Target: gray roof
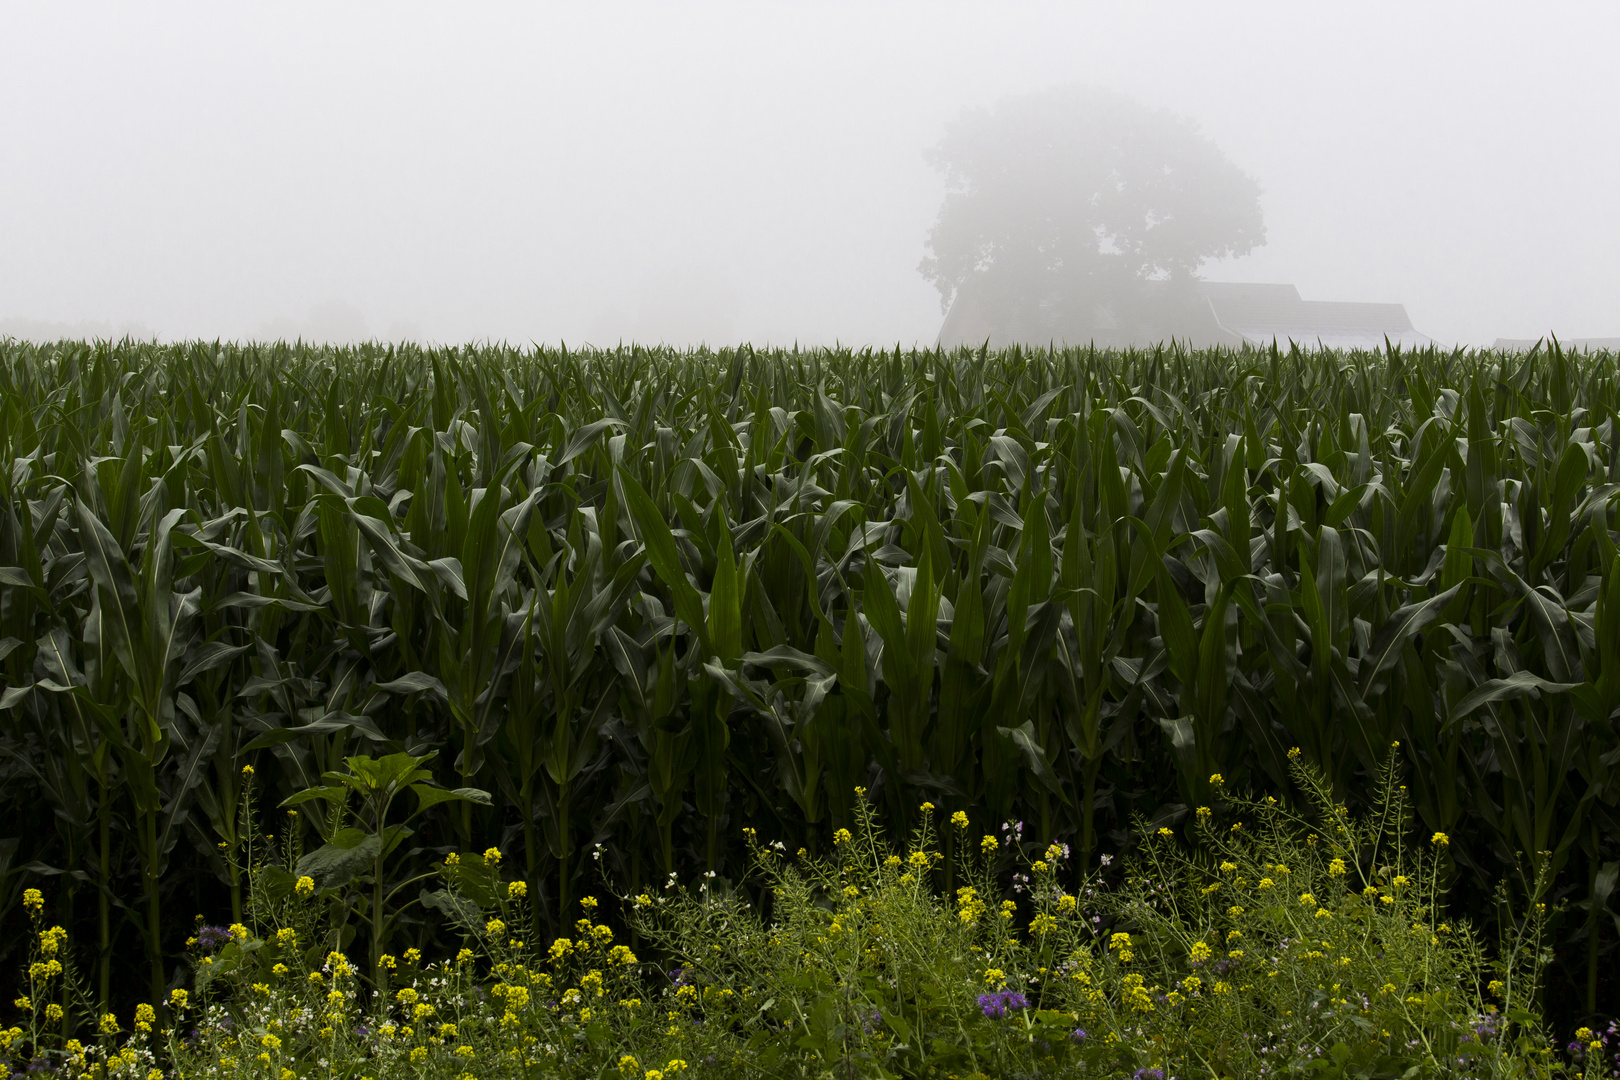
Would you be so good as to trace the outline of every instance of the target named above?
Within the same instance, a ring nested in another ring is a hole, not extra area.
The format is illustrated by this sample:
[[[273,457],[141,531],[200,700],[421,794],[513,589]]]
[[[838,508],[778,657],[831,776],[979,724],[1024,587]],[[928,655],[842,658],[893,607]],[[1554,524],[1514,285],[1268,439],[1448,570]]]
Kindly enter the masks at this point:
[[[1201,285],[1220,326],[1255,345],[1294,342],[1304,347],[1319,346],[1340,349],[1382,349],[1386,341],[1404,347],[1422,347],[1432,343],[1430,338],[1416,331],[1401,303],[1364,303],[1302,300],[1293,285],[1206,282]]]

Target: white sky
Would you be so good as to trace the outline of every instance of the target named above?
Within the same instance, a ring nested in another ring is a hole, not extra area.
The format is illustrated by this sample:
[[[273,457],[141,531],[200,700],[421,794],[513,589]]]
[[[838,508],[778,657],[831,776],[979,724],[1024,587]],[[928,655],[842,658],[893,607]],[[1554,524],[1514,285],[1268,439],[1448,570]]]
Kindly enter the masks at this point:
[[[941,319],[936,292],[915,272],[942,188],[920,155],[963,108],[1060,82],[1088,80],[1188,115],[1262,185],[1269,243],[1248,258],[1206,268],[1213,279],[1294,282],[1306,298],[1404,302],[1417,328],[1445,342],[1488,343],[1496,337],[1620,335],[1620,4],[1494,3],[921,3],[580,4],[0,3],[0,319],[138,325],[169,338],[333,329],[440,340],[591,341],[932,343]]]

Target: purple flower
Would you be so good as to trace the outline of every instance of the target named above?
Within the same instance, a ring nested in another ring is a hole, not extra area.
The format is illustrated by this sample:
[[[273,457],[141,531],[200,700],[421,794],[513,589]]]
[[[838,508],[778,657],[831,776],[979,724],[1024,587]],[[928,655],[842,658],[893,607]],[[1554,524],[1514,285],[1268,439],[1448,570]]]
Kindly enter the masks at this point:
[[[668,976],[676,986],[683,985],[686,972],[685,967],[678,967],[668,972]]]
[[[204,950],[211,950],[223,946],[233,938],[228,928],[209,925],[203,925],[196,933],[197,944]]]
[[[1163,1068],[1144,1068],[1136,1071],[1133,1075],[1133,1080],[1164,1080],[1165,1074]]]
[[[1079,1043],[1084,1042],[1089,1036],[1085,1029],[1081,1028],[1076,1028],[1071,1032],[1070,1039],[1072,1042]]]
[[[987,1018],[998,1019],[1005,1015],[1008,1009],[1028,1009],[1028,1002],[1024,995],[1016,992],[1004,990],[997,993],[981,995],[977,1001]]]

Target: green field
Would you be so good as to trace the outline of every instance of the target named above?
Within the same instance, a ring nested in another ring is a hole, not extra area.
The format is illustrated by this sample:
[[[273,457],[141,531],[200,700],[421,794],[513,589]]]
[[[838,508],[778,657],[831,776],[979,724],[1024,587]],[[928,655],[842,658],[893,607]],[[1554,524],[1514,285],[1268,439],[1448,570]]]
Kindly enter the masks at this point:
[[[1056,843],[1071,848],[1053,887],[1105,883],[1152,836],[1195,854],[1198,812],[1246,791],[1306,810],[1291,750],[1354,815],[1375,814],[1390,748],[1438,897],[1494,944],[1543,902],[1549,977],[1533,1002],[1560,1036],[1614,1010],[1620,809],[1619,375],[1612,355],[1198,353],[515,350],[0,343],[0,960],[9,978],[28,961],[24,888],[44,891],[43,919],[69,929],[88,997],[122,1011],[192,982],[184,955],[196,914],[220,925],[249,917],[248,873],[273,858],[244,829],[245,789],[281,853],[284,900],[299,851],[365,979],[391,954],[456,952],[455,922],[404,884],[456,853],[499,848],[535,934],[568,933],[584,896],[660,889],[669,876],[760,901],[743,833],[836,858],[835,831],[860,826],[859,787],[892,838],[964,811],[972,832],[942,826],[933,884],[952,897],[981,836],[1023,822],[987,873],[1007,874]],[[445,789],[475,789],[422,810],[403,794],[386,821],[322,795],[277,807],[346,767],[345,758],[407,752]]]

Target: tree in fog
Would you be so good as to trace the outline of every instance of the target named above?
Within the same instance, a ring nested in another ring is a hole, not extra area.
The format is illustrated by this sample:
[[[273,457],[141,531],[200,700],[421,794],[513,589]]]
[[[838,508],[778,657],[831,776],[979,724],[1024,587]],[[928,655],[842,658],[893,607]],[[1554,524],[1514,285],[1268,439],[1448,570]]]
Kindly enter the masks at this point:
[[[969,111],[950,125],[927,159],[946,179],[947,192],[918,270],[940,290],[943,311],[959,301],[974,311],[974,323],[999,340],[1081,339],[1101,327],[1166,322],[1165,310],[1190,301],[1197,268],[1207,259],[1245,254],[1265,241],[1257,182],[1234,165],[1187,118],[1145,106],[1122,94],[1086,86],[1069,86],[1005,100],[993,108]]]

